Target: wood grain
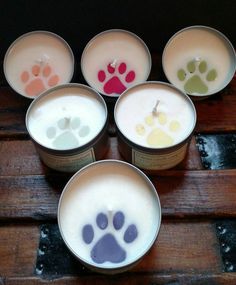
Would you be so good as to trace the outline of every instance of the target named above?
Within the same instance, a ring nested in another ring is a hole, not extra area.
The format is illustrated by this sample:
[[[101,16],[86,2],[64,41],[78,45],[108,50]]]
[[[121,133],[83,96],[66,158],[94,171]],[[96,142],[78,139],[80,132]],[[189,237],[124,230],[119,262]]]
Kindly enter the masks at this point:
[[[118,284],[127,285],[192,285],[236,285],[236,278],[235,274],[230,273],[218,274],[158,274],[152,273],[147,275],[145,274],[139,274],[138,277],[131,273],[129,274],[123,274],[115,276],[105,276],[101,275],[91,276],[85,276],[73,277],[69,276],[57,279],[49,280],[43,280],[39,278],[35,277],[11,277],[4,280],[0,284],[9,285],[22,285],[20,284],[29,285],[47,284],[64,285],[88,285],[92,284],[101,285],[120,285]],[[96,283],[95,283],[94,279],[96,279]]]
[[[162,207],[162,211],[163,215],[179,217],[185,216],[202,218],[206,217],[235,217],[236,213],[235,209],[236,205],[236,194],[235,190],[236,186],[236,179],[235,181],[236,170],[214,171],[203,171],[170,171],[162,172],[157,176],[151,178],[160,196]]]
[[[235,178],[236,174],[236,170],[218,171],[186,171],[173,170],[169,171],[163,171],[151,179],[158,192],[162,206],[162,210],[163,216],[167,216],[179,218],[186,217],[202,217],[200,218],[209,217],[215,218],[224,217],[236,217],[236,182]],[[20,219],[41,220],[56,219],[57,206],[61,192],[71,175],[55,174],[49,175],[34,175],[15,177],[17,176],[0,176],[0,220],[11,219]]]
[[[29,105],[33,101],[18,94],[8,87],[0,87],[0,95],[1,99],[0,104],[0,138],[3,137],[27,137],[28,135],[25,125],[25,115]]]
[[[178,274],[189,273],[220,273],[222,270],[220,257],[218,253],[218,244],[216,239],[214,226],[208,222],[183,222],[163,221],[158,238],[149,252],[130,272],[143,273],[147,272],[152,273]],[[0,265],[0,275],[3,277],[12,276],[16,277],[23,276],[34,276],[39,233],[37,226],[29,224],[23,225],[1,225],[0,230],[0,250],[1,254]],[[78,262],[78,267],[83,266]],[[83,275],[88,274],[85,270]]]
[[[196,133],[204,133],[208,132],[212,133],[223,132],[232,132],[236,131],[236,91],[236,85],[235,83],[236,79],[234,78],[230,85],[222,92],[206,100],[195,101],[194,103],[197,111],[197,120]],[[1,99],[0,108],[0,137],[14,137],[16,138],[28,136],[25,126],[25,114],[29,105],[31,100],[19,95],[10,89],[10,87],[0,87],[0,95]]]
[[[55,276],[47,276],[45,280],[35,275],[35,268],[39,237],[39,227],[40,223],[56,222],[56,217],[58,202],[63,188],[72,174],[65,174],[54,171],[42,164],[33,144],[29,138],[25,125],[25,115],[31,100],[20,96],[9,87],[0,87],[0,236],[0,285],[33,284],[80,284],[87,285],[94,284],[169,285],[236,285],[236,273],[224,273],[219,247],[219,243],[215,230],[215,219],[230,218],[236,218],[236,169],[226,170],[204,170],[201,161],[195,138],[193,137],[185,160],[173,169],[158,172],[154,175],[147,173],[157,190],[161,200],[163,218],[160,233],[156,242],[149,252],[138,265],[128,272],[114,276],[106,276],[81,270],[79,276],[62,276],[54,280]],[[194,101],[197,113],[197,123],[195,133],[236,133],[236,76],[228,87],[217,95],[212,96],[206,100]],[[110,125],[109,123],[110,148],[104,159],[116,159],[123,160],[118,151],[117,141],[113,117],[113,102],[108,102]],[[153,56],[154,67],[149,80],[161,79],[166,80],[161,69],[161,56]]]
[[[9,225],[0,224],[0,251],[1,255],[0,262],[0,277],[11,276],[32,276],[34,271],[34,265],[36,261],[36,255],[39,239],[39,231],[37,226],[33,225]]]
[[[236,132],[236,111],[235,113],[236,107],[236,78],[234,78],[227,88],[220,93],[211,97],[206,100],[195,101],[194,103],[196,108],[197,114],[197,118],[196,133],[211,133],[232,132]]]
[[[36,150],[31,140],[2,140],[0,143],[0,175],[32,175],[47,174],[55,172],[47,167],[42,163]],[[202,169],[202,165],[198,149],[196,145],[195,137],[193,137],[187,153],[186,158],[174,169]],[[124,160],[119,153],[117,143],[117,137],[110,137],[110,147],[104,159],[111,159]]]

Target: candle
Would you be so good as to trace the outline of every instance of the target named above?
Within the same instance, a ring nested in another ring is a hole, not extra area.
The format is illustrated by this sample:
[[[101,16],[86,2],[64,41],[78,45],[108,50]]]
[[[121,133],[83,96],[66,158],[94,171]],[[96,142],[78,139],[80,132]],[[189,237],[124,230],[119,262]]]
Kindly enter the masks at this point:
[[[74,175],[65,187],[60,198],[58,209],[58,222],[60,231],[67,246],[76,257],[87,266],[92,269],[99,272],[111,274],[121,272],[129,269],[141,259],[151,247],[155,241],[158,234],[161,222],[161,208],[159,198],[153,185],[146,175],[135,167],[127,163],[116,160],[105,160],[93,163],[83,168]]]
[[[85,165],[96,160],[101,158],[107,150],[107,136],[106,129],[108,120],[107,117],[107,110],[106,105],[102,97],[95,91],[89,87],[79,84],[65,84],[53,88],[45,92],[33,101],[29,107],[26,116],[26,127],[32,139],[35,143],[38,151],[44,163],[50,167],[60,171],[70,172],[74,172]]]
[[[160,82],[146,82],[130,88],[124,92],[116,102],[115,111],[115,121],[118,132],[119,144],[119,149],[124,158],[141,168],[151,170],[167,169],[173,167],[184,159],[189,141],[194,129],[196,122],[196,114],[194,106],[188,96],[173,86]]]
[[[116,97],[118,96],[129,87],[145,81],[149,75],[151,67],[151,57],[148,49],[144,42],[139,37],[132,33],[124,30],[115,29],[103,32],[91,39],[84,49],[81,60],[81,67],[83,75],[88,84],[97,90],[102,94],[108,96]]]
[[[4,60],[4,70],[5,76],[10,86],[18,93],[29,98],[35,98],[46,90],[54,86],[70,82],[74,71],[74,56],[68,44],[59,36],[53,33],[45,31],[35,31],[23,35],[13,42],[7,51]]]
[[[164,50],[162,59],[163,67],[166,76],[170,82],[188,94],[197,98],[204,98],[216,93],[223,89],[231,80],[234,75],[236,66],[236,60],[234,48],[227,38],[223,34],[216,30],[205,26],[193,26],[184,29],[175,34],[168,42]]]

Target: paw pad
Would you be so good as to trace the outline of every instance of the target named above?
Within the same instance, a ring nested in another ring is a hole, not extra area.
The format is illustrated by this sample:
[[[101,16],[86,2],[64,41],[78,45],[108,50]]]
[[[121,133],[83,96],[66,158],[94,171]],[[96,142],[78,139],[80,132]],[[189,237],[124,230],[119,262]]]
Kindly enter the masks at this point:
[[[189,94],[206,94],[208,91],[208,83],[214,81],[217,77],[217,73],[216,69],[210,69],[208,72],[208,65],[206,61],[204,60],[201,61],[197,60],[192,60],[187,63],[186,70],[182,69],[182,68],[177,71],[177,76],[179,80],[184,82],[184,90]]]
[[[112,221],[110,221],[108,216],[103,213],[99,213],[96,218],[96,229],[90,224],[86,224],[82,229],[82,236],[83,240],[87,245],[91,245],[90,255],[92,259],[95,263],[100,264],[105,262],[118,263],[123,262],[126,258],[127,254],[126,250],[120,244],[124,243],[128,244],[134,242],[138,235],[138,231],[135,224],[131,224],[123,230],[125,222],[125,214],[121,211],[117,211],[112,218]],[[101,236],[97,238],[96,234]]]
[[[126,63],[123,62],[119,64],[118,68],[115,67],[117,66],[111,63],[107,65],[107,72],[101,69],[98,73],[98,80],[102,83],[104,83],[103,89],[104,93],[109,95],[112,94],[120,94],[127,89],[127,84],[128,84],[134,81],[136,75],[134,71],[132,70],[127,72],[127,67]]]
[[[57,149],[64,149],[75,148],[79,146],[79,138],[87,137],[86,136],[90,134],[90,130],[89,126],[85,125],[81,125],[81,122],[79,117],[71,118],[66,118],[66,117],[57,121],[56,126],[52,126],[47,129],[46,131],[46,135],[48,139],[52,140],[52,145]]]
[[[20,78],[22,83],[25,84],[25,93],[29,96],[36,96],[38,95],[49,88],[54,86],[58,84],[59,80],[59,76],[55,74],[52,74],[52,70],[51,66],[47,64],[46,66],[42,67],[40,65],[36,64],[32,67],[30,72],[25,70],[21,74]]]
[[[173,120],[169,121],[167,115],[163,112],[158,112],[158,114],[154,116],[153,114],[148,115],[145,119],[144,122],[136,125],[136,133],[140,136],[145,136],[145,140],[148,146],[153,147],[165,147],[170,146],[174,144],[174,138],[171,136],[175,134],[173,133],[179,132],[181,128],[181,124],[176,120]]]

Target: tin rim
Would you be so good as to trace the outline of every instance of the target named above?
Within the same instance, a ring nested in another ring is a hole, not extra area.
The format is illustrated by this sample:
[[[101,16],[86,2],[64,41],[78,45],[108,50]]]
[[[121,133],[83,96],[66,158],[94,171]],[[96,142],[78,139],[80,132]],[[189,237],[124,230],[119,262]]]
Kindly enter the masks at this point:
[[[92,142],[96,140],[105,129],[108,123],[108,112],[107,107],[105,101],[102,97],[97,91],[90,87],[89,86],[77,83],[66,83],[68,84],[64,84],[56,86],[45,91],[32,101],[28,108],[27,113],[26,111],[25,122],[26,128],[29,134],[31,139],[41,148],[52,153],[57,153],[55,154],[61,155],[70,153],[72,154],[84,149],[85,149],[90,146]],[[28,123],[31,110],[34,106],[39,101],[46,96],[53,92],[64,88],[68,89],[73,88],[77,88],[84,89],[92,93],[93,93],[93,95],[97,96],[99,100],[102,104],[104,108],[105,114],[105,118],[104,123],[101,128],[98,132],[97,135],[85,144],[78,147],[67,149],[57,149],[46,146],[42,144],[37,140],[35,139],[30,130],[28,126]]]
[[[118,99],[115,105],[114,112],[114,118],[116,127],[118,131],[125,139],[130,145],[136,147],[136,149],[142,150],[147,153],[155,153],[159,152],[164,153],[168,153],[172,151],[172,150],[182,146],[187,141],[188,141],[194,132],[196,126],[197,116],[195,107],[192,101],[188,95],[173,85],[165,82],[157,81],[146,81],[148,82],[141,83],[129,88],[129,89],[125,90]],[[173,145],[165,147],[160,147],[156,148],[144,146],[131,141],[125,134],[121,131],[117,122],[117,118],[116,116],[118,105],[120,101],[130,90],[137,88],[141,86],[149,85],[151,84],[163,86],[161,85],[166,86],[177,91],[180,95],[184,97],[190,105],[193,111],[193,117],[194,115],[193,122],[193,126],[192,128],[186,137],[181,141]]]
[[[169,82],[172,83],[172,81],[170,80],[165,68],[164,59],[167,49],[170,44],[174,38],[183,32],[187,31],[188,30],[194,29],[209,30],[220,37],[227,44],[227,48],[233,57],[233,65],[232,74],[226,82],[220,87],[216,90],[208,93],[206,94],[192,94],[186,93],[190,96],[195,97],[200,97],[204,98],[217,93],[224,89],[230,82],[232,79],[236,71],[236,53],[234,48],[232,44],[228,38],[221,32],[211,27],[202,25],[194,25],[192,26],[186,27],[178,31],[170,38],[166,44],[162,54],[162,65],[164,73]],[[182,92],[184,92],[183,89]]]
[[[101,32],[93,37],[86,45],[82,53],[80,62],[81,70],[83,76],[87,83],[90,85],[88,81],[90,81],[85,77],[84,72],[83,61],[87,49],[94,40],[102,35],[107,33],[120,32],[128,34],[140,41],[140,42],[143,46],[147,54],[148,59],[149,63],[149,69],[145,78],[144,81],[146,81],[150,75],[151,70],[152,66],[152,61],[150,52],[146,44],[139,36],[134,33],[127,30],[121,29],[110,29]],[[117,98],[122,94],[109,95],[99,91],[93,86],[91,86],[95,89],[101,94],[109,98]]]
[[[65,39],[64,39],[60,36],[52,32],[44,30],[36,30],[24,34],[15,39],[8,48],[5,54],[3,62],[3,69],[6,80],[9,85],[15,92],[20,95],[29,99],[35,100],[33,99],[35,99],[39,96],[44,93],[45,92],[43,92],[38,95],[34,97],[28,96],[25,94],[20,93],[20,92],[13,87],[10,82],[7,75],[6,68],[8,56],[11,51],[16,43],[26,37],[36,34],[45,34],[51,36],[52,36],[58,39],[65,45],[68,50],[69,51],[72,63],[72,69],[71,74],[69,77],[68,84],[72,79],[74,74],[75,64],[74,55],[72,50],[70,46]],[[52,89],[50,88],[45,91]],[[68,83],[64,83],[62,84],[66,84]]]
[[[86,265],[91,268],[97,271],[101,270],[104,273],[108,273],[112,271],[118,271],[123,272],[131,266],[135,264],[147,254],[155,242],[159,234],[161,225],[162,217],[162,213],[160,199],[155,187],[147,175],[135,166],[127,162],[114,159],[105,159],[107,160],[102,160],[91,163],[85,166],[75,173],[69,180],[65,186],[61,194],[58,205],[57,213],[57,217],[59,229],[63,240],[67,247],[72,252],[74,256]],[[156,231],[154,236],[146,250],[139,254],[134,261],[126,263],[122,265],[116,264],[112,267],[107,267],[100,264],[95,265],[90,263],[77,254],[69,244],[64,236],[61,224],[60,210],[64,195],[68,190],[71,182],[90,168],[95,166],[98,164],[110,164],[110,163],[114,164],[115,163],[129,167],[134,171],[140,175],[147,183],[150,189],[154,195],[156,199],[158,207],[159,222],[158,222]]]

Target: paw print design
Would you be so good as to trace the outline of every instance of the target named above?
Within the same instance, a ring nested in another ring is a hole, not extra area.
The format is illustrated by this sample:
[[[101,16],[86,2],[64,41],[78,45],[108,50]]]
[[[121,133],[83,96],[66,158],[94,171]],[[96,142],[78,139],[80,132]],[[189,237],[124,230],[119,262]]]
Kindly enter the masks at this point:
[[[52,145],[57,149],[66,149],[75,148],[79,146],[79,138],[81,138],[85,137],[89,134],[90,130],[89,126],[85,125],[81,125],[80,118],[78,117],[74,117],[76,118],[63,118],[57,121],[57,122],[56,126],[52,126],[47,129],[46,131],[46,135],[48,139],[52,140]]]
[[[187,71],[183,69],[179,69],[177,72],[177,76],[180,81],[184,82],[184,90],[189,94],[206,94],[208,91],[208,83],[214,81],[217,77],[217,73],[216,69],[212,69],[208,71],[207,61],[203,60],[201,61],[197,59],[188,62],[186,67]]]
[[[98,73],[98,80],[102,83],[104,83],[103,88],[104,93],[109,95],[114,94],[120,94],[127,89],[127,84],[128,84],[134,81],[135,77],[136,76],[135,71],[131,70],[132,71],[127,72],[127,67],[126,63],[123,62],[119,64],[118,68],[112,63],[108,64],[107,67],[107,74],[104,70],[100,70]]]
[[[182,128],[181,127],[180,123],[176,120],[172,120],[169,122],[166,114],[162,112],[158,112],[158,114],[156,115],[151,114],[146,117],[144,123],[137,124],[136,127],[136,133],[140,136],[145,136],[145,140],[149,147],[166,147],[170,146],[174,144],[174,140],[172,136],[170,135],[178,132]]]
[[[54,74],[52,74],[52,69],[50,65],[48,64],[43,67],[40,66],[42,65],[34,64],[30,72],[25,70],[21,73],[20,78],[22,83],[25,84],[25,93],[29,96],[34,97],[38,95],[44,91],[58,84],[60,79],[58,75]]]
[[[86,224],[82,229],[82,238],[85,243],[86,244],[91,246],[90,256],[95,263],[100,264],[105,262],[118,263],[123,262],[126,258],[127,254],[126,250],[119,245],[124,242],[127,244],[134,242],[138,235],[138,231],[135,224],[131,224],[123,230],[125,222],[125,214],[121,211],[117,211],[112,218],[111,226],[109,223],[108,216],[103,213],[99,213],[96,218],[96,226],[102,231],[94,231],[92,224]],[[98,232],[102,232],[100,237],[95,237],[95,233],[100,233]],[[112,233],[108,230],[113,228]]]

